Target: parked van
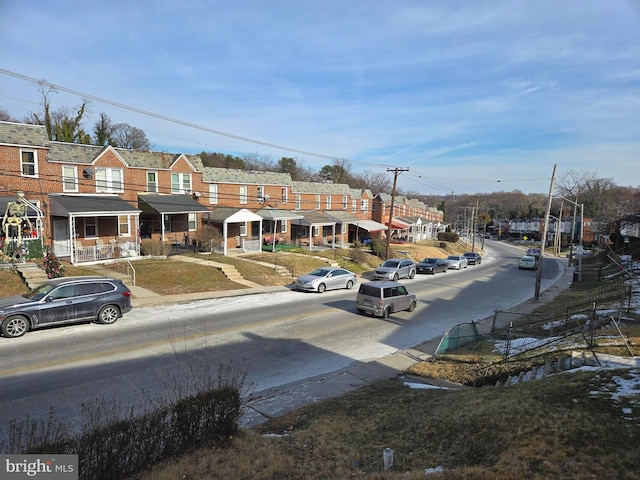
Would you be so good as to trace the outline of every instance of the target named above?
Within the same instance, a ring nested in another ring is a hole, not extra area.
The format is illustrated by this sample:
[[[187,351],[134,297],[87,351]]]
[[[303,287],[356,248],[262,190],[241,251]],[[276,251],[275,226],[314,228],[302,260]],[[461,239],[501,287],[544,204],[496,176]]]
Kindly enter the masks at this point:
[[[417,304],[416,295],[409,293],[404,285],[393,281],[373,281],[360,284],[356,300],[356,307],[359,313],[387,318],[392,313],[404,310],[411,312],[415,309]]]

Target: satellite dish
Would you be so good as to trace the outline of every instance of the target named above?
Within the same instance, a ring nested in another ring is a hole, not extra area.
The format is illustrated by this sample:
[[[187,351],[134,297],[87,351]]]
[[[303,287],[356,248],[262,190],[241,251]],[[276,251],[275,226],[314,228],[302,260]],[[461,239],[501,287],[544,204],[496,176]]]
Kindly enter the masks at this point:
[[[87,179],[91,179],[93,176],[94,171],[90,168],[85,168],[83,171],[83,177]]]

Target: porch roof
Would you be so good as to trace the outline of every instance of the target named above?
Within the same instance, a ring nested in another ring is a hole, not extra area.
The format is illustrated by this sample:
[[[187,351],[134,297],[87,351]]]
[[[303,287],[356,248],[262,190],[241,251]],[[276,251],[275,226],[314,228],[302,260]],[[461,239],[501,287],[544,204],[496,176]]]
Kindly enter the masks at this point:
[[[387,230],[387,226],[378,222],[371,220],[359,220],[356,225],[361,228],[370,232],[375,231],[382,231]]]
[[[258,221],[262,221],[263,217],[254,213],[247,209],[231,207],[218,207],[214,210],[209,212],[208,221],[215,223],[236,223]]]
[[[8,204],[16,201],[16,196],[0,196],[0,215],[4,215],[7,209]],[[27,217],[36,217],[41,216],[41,212],[39,212],[32,207],[28,202],[27,205]]]
[[[209,212],[209,209],[201,204],[191,196],[183,195],[167,195],[153,194],[151,195],[138,195],[138,203],[141,209],[144,213],[165,214],[203,213]]]
[[[357,217],[347,212],[341,211],[327,211],[323,213],[329,217],[329,218],[333,219],[338,223],[345,223],[356,224],[362,221]]]
[[[302,218],[292,220],[292,224],[306,226],[334,226],[337,222],[321,212],[317,211],[307,211],[305,212],[299,212],[302,216]]]
[[[116,195],[55,195],[51,194],[48,196],[50,205],[49,210],[50,214],[54,216],[102,216],[125,215],[139,215],[141,211]]]
[[[277,209],[269,207],[266,207],[256,212],[256,214],[260,216],[265,220],[288,220],[301,219],[304,217],[298,213],[293,212],[286,210]]]
[[[409,228],[411,224],[406,222],[408,222],[409,221],[404,221],[397,217],[393,217],[391,222],[392,228],[400,229],[404,230]],[[388,225],[388,221],[386,221],[385,224]]]

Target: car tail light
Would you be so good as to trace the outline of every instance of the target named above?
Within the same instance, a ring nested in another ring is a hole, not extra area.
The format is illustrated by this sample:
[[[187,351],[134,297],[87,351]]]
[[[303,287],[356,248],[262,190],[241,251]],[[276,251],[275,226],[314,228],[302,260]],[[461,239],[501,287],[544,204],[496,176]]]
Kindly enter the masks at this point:
[[[131,292],[128,290],[123,292],[123,296],[128,297],[131,295]]]

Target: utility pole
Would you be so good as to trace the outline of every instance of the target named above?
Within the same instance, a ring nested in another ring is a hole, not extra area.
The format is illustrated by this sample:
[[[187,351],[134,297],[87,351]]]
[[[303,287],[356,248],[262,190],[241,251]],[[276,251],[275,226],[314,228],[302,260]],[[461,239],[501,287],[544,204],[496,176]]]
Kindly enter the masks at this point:
[[[472,210],[472,229],[471,233],[472,237],[472,252],[475,252],[475,233],[477,223],[477,219],[479,206],[479,198],[477,198],[475,210]]]
[[[535,293],[535,299],[538,300],[540,295],[543,261],[547,233],[550,213],[553,197],[553,192],[557,165],[554,165],[553,172],[550,185],[548,201],[544,223],[542,237],[540,253],[540,257],[538,261],[536,272]]]
[[[400,172],[405,172],[409,169],[393,168],[395,169],[387,169],[388,172],[394,172],[394,179],[391,197],[390,209],[388,222],[387,237],[386,242],[385,261],[389,256],[390,241],[392,229],[392,223],[396,191],[397,183],[397,178]]]

